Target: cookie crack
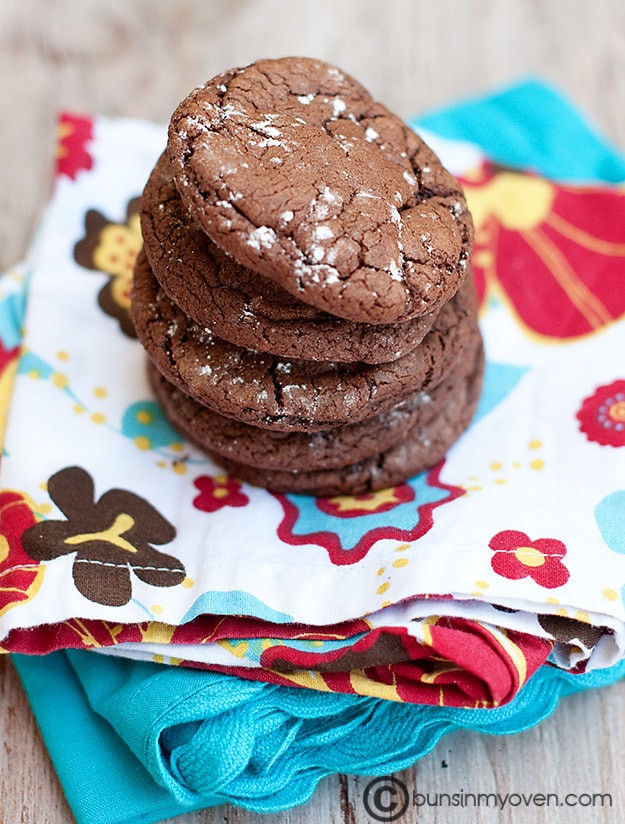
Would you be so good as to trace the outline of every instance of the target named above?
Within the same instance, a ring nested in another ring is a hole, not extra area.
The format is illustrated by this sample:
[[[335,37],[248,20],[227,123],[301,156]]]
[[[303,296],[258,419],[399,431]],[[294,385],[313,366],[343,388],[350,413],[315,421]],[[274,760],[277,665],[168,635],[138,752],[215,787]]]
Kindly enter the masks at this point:
[[[283,392],[276,372],[278,368],[279,361],[273,357],[271,366],[269,368],[268,373],[272,381],[275,401],[278,408],[283,408]]]

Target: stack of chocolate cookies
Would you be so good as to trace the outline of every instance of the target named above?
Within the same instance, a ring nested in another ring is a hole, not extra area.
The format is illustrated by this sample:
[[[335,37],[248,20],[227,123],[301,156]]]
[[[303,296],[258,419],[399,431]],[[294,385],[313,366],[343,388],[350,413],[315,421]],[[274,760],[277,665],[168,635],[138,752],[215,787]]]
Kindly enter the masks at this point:
[[[470,263],[474,230],[460,185],[419,137],[354,80],[335,67],[305,58],[263,61],[222,74],[190,94],[172,115],[167,147],[146,184],[142,202],[143,253],[137,258],[131,307],[137,333],[150,358],[150,376],[157,397],[173,426],[235,476],[270,489],[321,495],[358,494],[395,485],[439,461],[472,419],[481,386],[483,356]]]

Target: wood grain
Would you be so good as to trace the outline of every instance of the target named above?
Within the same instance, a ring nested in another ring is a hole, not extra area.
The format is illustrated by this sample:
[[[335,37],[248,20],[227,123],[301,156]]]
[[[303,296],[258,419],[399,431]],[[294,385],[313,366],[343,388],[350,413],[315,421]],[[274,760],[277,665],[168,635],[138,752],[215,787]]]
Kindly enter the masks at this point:
[[[174,106],[192,87],[220,71],[265,56],[303,54],[331,60],[355,75],[392,109],[404,117],[467,95],[479,94],[532,74],[557,84],[615,144],[625,150],[625,4],[620,0],[505,0],[340,0],[179,0],[166,3],[149,0],[2,0],[0,7],[0,214],[0,269],[21,259],[44,207],[50,187],[56,113],[60,110],[144,117],[165,123]],[[445,737],[430,755],[399,776],[418,793],[500,792],[612,793],[613,807],[599,807],[410,808],[401,821],[446,824],[468,821],[525,824],[580,824],[625,821],[625,794],[621,774],[625,756],[625,685],[568,698],[549,721],[534,729],[507,739],[460,732]],[[5,659],[0,660],[0,725],[4,733],[0,763],[0,824],[68,824],[72,819],[11,664]],[[286,824],[316,822],[358,824],[370,821],[362,802],[367,779],[335,776],[323,781],[310,803],[279,815],[262,816],[223,806],[175,819],[182,824]]]

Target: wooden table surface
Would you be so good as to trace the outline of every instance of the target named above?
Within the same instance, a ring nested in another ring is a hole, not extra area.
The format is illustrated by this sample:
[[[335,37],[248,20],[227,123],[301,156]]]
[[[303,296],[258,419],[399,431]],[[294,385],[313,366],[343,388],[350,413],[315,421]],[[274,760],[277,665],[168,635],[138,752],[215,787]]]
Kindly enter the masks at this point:
[[[260,58],[299,53],[333,61],[357,77],[381,100],[403,117],[536,74],[558,85],[618,147],[625,151],[625,8],[622,0],[347,0],[56,0],[2,0],[0,7],[0,268],[21,259],[48,195],[54,146],[54,123],[57,110],[137,116],[165,122],[177,102],[194,86],[225,69]],[[508,807],[503,809],[409,808],[402,822],[493,822],[582,824],[625,821],[625,684],[567,698],[551,718],[535,729],[505,739],[458,732],[442,739],[432,753],[399,777],[419,792],[579,793],[610,792],[613,807]],[[0,727],[3,737],[0,759],[0,824],[65,824],[73,820],[10,661],[0,659]],[[319,822],[353,824],[370,821],[362,801],[366,780],[335,776],[323,781],[309,804],[277,816],[260,816],[224,806],[175,819],[179,824],[226,822],[277,824]]]

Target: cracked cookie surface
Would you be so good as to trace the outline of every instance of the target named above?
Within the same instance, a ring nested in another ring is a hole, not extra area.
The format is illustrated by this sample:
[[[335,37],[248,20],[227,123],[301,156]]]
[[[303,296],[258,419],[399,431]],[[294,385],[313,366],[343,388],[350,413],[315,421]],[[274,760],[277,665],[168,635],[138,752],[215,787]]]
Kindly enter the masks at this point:
[[[402,441],[413,426],[426,426],[450,404],[455,402],[454,396],[462,389],[476,367],[470,358],[462,357],[442,383],[430,391],[419,393],[382,414],[362,422],[317,432],[278,432],[262,429],[227,418],[207,408],[176,388],[150,362],[148,366],[149,376],[155,395],[171,424],[188,440],[200,448],[253,467],[287,471],[305,471],[337,468],[355,463],[387,449]]]
[[[388,410],[404,399],[440,384],[470,340],[477,337],[475,292],[472,279],[468,279],[459,292],[438,314],[430,331],[416,349],[392,362],[374,365],[288,360],[228,343],[193,321],[175,306],[160,287],[150,268],[145,253],[141,252],[137,259],[133,281],[132,316],[138,337],[155,365],[169,381],[201,403],[225,416],[268,429],[314,431],[367,419]]]
[[[162,155],[145,186],[142,200],[141,221],[145,250],[155,276],[172,301],[200,325],[210,327],[216,335],[232,343],[284,357],[347,362],[383,363],[404,355],[419,344],[434,322],[434,313],[402,323],[373,325],[341,319],[301,302],[274,282],[237,263],[217,247],[191,216],[179,196],[166,155]]]
[[[444,169],[435,155],[407,125],[378,102],[356,81],[332,65],[303,57],[263,61],[225,73],[192,92],[176,109],[170,122],[167,152],[180,195],[190,213],[212,240],[241,264],[273,280],[300,300],[338,317],[363,323],[382,324],[402,321],[434,312],[453,296],[465,278],[473,240],[473,227],[460,184]]]
[[[425,424],[415,423],[403,440],[391,447],[359,462],[343,467],[299,472],[261,469],[209,452],[215,461],[220,464],[231,474],[252,484],[265,487],[277,493],[300,493],[328,497],[339,495],[359,495],[396,486],[417,474],[430,468],[442,460],[447,451],[470,424],[476,409],[482,384],[484,361],[482,341],[479,337],[471,343],[467,356],[472,367],[454,393],[449,396],[441,412]]]

